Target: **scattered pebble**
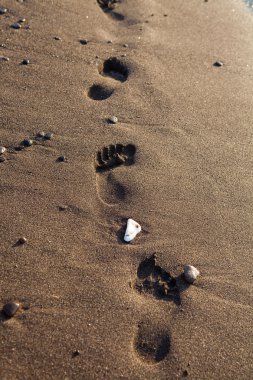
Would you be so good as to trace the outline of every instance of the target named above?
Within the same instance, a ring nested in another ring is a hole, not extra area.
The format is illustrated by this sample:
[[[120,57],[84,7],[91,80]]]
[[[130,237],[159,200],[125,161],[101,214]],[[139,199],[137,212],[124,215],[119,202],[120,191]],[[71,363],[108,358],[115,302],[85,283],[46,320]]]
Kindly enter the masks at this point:
[[[109,44],[113,42],[112,40],[108,40],[107,43],[109,43]]]
[[[63,211],[67,210],[68,206],[66,205],[61,205],[60,207],[59,205],[59,210],[62,211]]]
[[[45,134],[44,137],[46,140],[51,140],[53,136],[53,133],[49,132]]]
[[[72,355],[74,357],[76,357],[80,355],[81,354],[79,350],[77,350],[73,352]]]
[[[24,139],[22,143],[24,145],[22,146],[29,147],[33,145],[33,140],[29,139]]]
[[[0,55],[0,60],[3,61],[9,61],[10,60],[9,57],[1,56]]]
[[[4,162],[5,160],[6,162],[6,158],[2,156],[0,156],[0,163]]]
[[[116,116],[112,116],[108,118],[108,121],[113,124],[117,124],[118,120],[118,118]]]
[[[184,268],[184,275],[185,279],[188,283],[192,284],[200,274],[200,273],[196,267],[189,265],[185,265]]]
[[[24,237],[20,237],[18,241],[19,244],[23,244],[27,243],[27,239]]]
[[[23,23],[27,21],[25,20],[27,19],[23,18],[19,20],[18,23],[22,24]]]
[[[127,48],[129,45],[125,43],[124,45],[123,43],[123,47]]]
[[[167,17],[168,15],[169,14],[164,14],[164,17]]]
[[[7,13],[7,8],[1,7],[0,10],[0,15],[2,15],[6,13]]]
[[[126,57],[127,55],[126,54],[122,54],[121,57]]]
[[[18,310],[20,306],[20,304],[15,302],[9,302],[4,305],[3,310],[4,314],[8,317],[13,317],[16,313]]]
[[[57,161],[62,162],[66,162],[67,161],[66,157],[62,155],[63,156],[59,156],[57,160]]]
[[[212,65],[215,67],[221,67],[225,64],[221,61],[217,61]]]
[[[6,148],[2,146],[0,146],[0,155],[6,152]]]
[[[23,59],[21,62],[22,65],[27,65],[31,62],[27,59]]]
[[[14,29],[20,29],[21,28],[21,24],[17,22],[13,24],[10,26]]]
[[[83,45],[87,45],[89,41],[86,39],[80,39],[79,42]]]
[[[132,219],[128,219],[127,224],[127,226],[124,237],[124,241],[128,242],[132,241],[141,230],[141,228],[140,224],[139,224]]]
[[[63,39],[61,37],[57,36],[55,36],[54,39],[58,41],[61,41]]]
[[[42,138],[46,137],[45,136],[45,132],[43,131],[39,131],[41,132],[38,132],[36,136]]]

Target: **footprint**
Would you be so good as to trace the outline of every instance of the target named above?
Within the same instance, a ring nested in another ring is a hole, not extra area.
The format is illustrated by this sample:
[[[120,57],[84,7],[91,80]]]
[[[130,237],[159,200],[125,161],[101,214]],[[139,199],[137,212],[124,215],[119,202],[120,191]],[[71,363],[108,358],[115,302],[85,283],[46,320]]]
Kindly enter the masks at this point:
[[[151,295],[157,299],[167,301],[173,301],[176,305],[180,305],[181,303],[180,293],[175,278],[173,277],[167,272],[162,268],[155,263],[157,258],[155,254],[154,254],[149,257],[143,260],[140,264],[137,271],[137,278],[135,281],[134,286],[135,290],[141,293],[146,293]]]
[[[107,14],[114,19],[118,21],[122,21],[126,18],[121,14],[119,13],[114,11],[116,4],[120,2],[120,0],[97,0],[97,2],[101,9]]]
[[[109,204],[116,204],[126,199],[128,192],[127,188],[121,184],[113,173],[112,170],[120,166],[129,166],[134,164],[135,158],[136,149],[135,145],[131,144],[125,145],[120,144],[112,145],[113,144],[104,147],[98,151],[96,159],[95,166],[97,174],[97,189],[99,197],[104,203]]]
[[[138,330],[136,335],[134,339],[134,348],[139,358],[147,364],[157,364],[163,360],[169,354],[171,345],[171,340],[169,335],[167,331],[160,327],[158,323],[150,325],[149,323],[143,322],[138,325]]]
[[[116,57],[112,57],[106,60],[105,60],[101,66],[99,66],[99,71],[100,75],[113,78],[113,79],[118,81],[123,82],[127,80],[129,74],[129,70],[127,66],[121,61],[117,58]]]
[[[100,101],[104,100],[108,98],[112,95],[114,91],[111,87],[103,85],[97,84],[93,84],[89,89],[87,94],[89,98],[93,99],[94,100]]]

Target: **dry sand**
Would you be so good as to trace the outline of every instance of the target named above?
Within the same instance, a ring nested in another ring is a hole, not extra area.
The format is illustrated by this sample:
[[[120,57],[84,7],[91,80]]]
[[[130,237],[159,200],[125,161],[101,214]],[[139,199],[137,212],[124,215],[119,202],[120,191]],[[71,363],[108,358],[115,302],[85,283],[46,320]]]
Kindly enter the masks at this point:
[[[123,0],[110,12],[104,12],[95,0],[23,0],[1,0],[9,12],[0,16],[1,56],[9,57],[9,61],[1,60],[1,127],[0,144],[7,148],[6,161],[0,163],[1,179],[0,308],[8,301],[18,301],[22,306],[13,318],[0,317],[0,379],[28,379],[251,379],[253,374],[252,285],[252,178],[253,18],[240,0],[144,0]],[[121,237],[128,217],[141,224],[142,231],[131,244],[124,244]],[[40,139],[30,147],[20,151],[14,150],[25,137],[33,138],[38,131],[53,132],[53,139],[46,141]],[[195,265],[202,274],[193,285],[187,286],[181,274],[185,264]],[[124,149],[123,165],[115,166],[115,152]],[[18,31],[9,26],[21,18],[27,19]],[[110,124],[105,120],[114,115],[118,117],[118,124]],[[22,235],[28,239],[25,245],[14,244]],[[225,63],[221,68],[212,66],[217,59]],[[66,163],[56,161],[61,154],[67,157]],[[30,65],[19,64],[25,58],[30,60]],[[105,61],[114,56],[119,61]],[[161,291],[165,283],[169,291]],[[79,39],[88,39],[86,46]]]

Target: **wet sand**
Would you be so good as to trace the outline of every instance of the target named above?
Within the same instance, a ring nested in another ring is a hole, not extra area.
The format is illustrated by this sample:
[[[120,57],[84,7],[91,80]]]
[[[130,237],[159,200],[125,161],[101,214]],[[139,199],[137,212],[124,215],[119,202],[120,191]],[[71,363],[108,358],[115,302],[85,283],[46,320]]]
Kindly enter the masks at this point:
[[[181,379],[250,379],[253,371],[252,290],[252,178],[253,19],[243,3],[234,0],[214,1],[121,0],[113,9],[102,7],[95,1],[66,0],[22,1],[6,0],[0,5],[8,10],[0,17],[0,56],[9,58],[0,60],[1,84],[0,145],[7,149],[0,164],[1,230],[0,249],[0,309],[9,301],[19,302],[20,308],[12,318],[0,314],[0,379]],[[129,245],[122,241],[128,217],[141,224],[142,230]],[[193,285],[188,285],[182,274],[185,264],[194,265],[201,273]],[[53,133],[51,140],[36,136],[40,131]],[[30,147],[19,146],[24,139],[33,140]],[[9,26],[24,18],[19,30]],[[112,116],[119,118],[116,124],[107,121]],[[16,243],[21,236],[28,240],[23,244]],[[212,65],[217,61],[224,64],[218,68]],[[21,64],[25,58],[30,64]]]

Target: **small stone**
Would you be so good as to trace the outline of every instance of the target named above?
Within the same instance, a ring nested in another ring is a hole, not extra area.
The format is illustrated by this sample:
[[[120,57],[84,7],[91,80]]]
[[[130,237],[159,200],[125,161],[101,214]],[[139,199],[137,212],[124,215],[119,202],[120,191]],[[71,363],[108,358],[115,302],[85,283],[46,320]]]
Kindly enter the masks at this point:
[[[168,15],[169,14],[164,14],[164,17],[167,17]]]
[[[108,118],[108,122],[112,124],[117,124],[118,120],[119,119],[115,116],[112,116]]]
[[[59,156],[57,160],[57,161],[62,162],[63,162],[67,161],[66,157],[62,155],[63,156]]]
[[[16,313],[18,310],[20,306],[20,304],[15,302],[9,302],[4,305],[3,310],[4,314],[8,317],[13,317]]]
[[[55,36],[54,39],[58,41],[61,41],[63,39],[61,37],[57,36]]]
[[[39,131],[41,132],[38,132],[36,136],[40,138],[44,138],[45,136],[45,132],[43,131]]]
[[[9,61],[10,60],[9,57],[1,56],[0,55],[0,60],[3,61]]]
[[[184,268],[184,275],[185,279],[188,283],[192,284],[200,274],[200,273],[196,267],[189,265],[185,265]]]
[[[7,13],[7,8],[1,7],[0,10],[0,15],[2,15],[6,13]]]
[[[45,139],[47,140],[51,140],[53,136],[53,133],[49,132],[47,132],[44,136]]]
[[[68,206],[66,205],[62,205],[60,206],[59,207],[59,211],[63,211],[67,210]]]
[[[23,244],[27,243],[27,239],[24,237],[20,237],[18,241],[19,244]]]
[[[27,59],[23,59],[21,62],[22,65],[29,65],[30,61]]]
[[[83,45],[87,45],[89,41],[86,39],[80,39],[79,42]]]
[[[72,355],[74,357],[76,357],[80,355],[81,354],[79,350],[77,350],[73,352]]]
[[[0,163],[4,162],[5,160],[6,162],[6,158],[2,156],[0,156]]]
[[[123,47],[127,48],[129,45],[125,43],[124,45],[123,43]]]
[[[0,155],[1,155],[6,152],[6,148],[2,146],[0,146]]]
[[[24,145],[22,146],[29,147],[33,145],[33,140],[29,139],[24,139],[22,144]]]
[[[107,43],[109,44],[113,42],[112,40],[108,40]]]
[[[25,20],[27,19],[23,18],[19,20],[18,23],[22,24],[23,23],[27,21]]]
[[[21,28],[21,24],[17,22],[13,24],[10,26],[14,29],[20,29]]]
[[[225,64],[221,61],[217,61],[212,65],[215,67],[221,67]]]
[[[188,377],[188,371],[186,370],[185,369],[182,373],[183,378],[184,377]]]

